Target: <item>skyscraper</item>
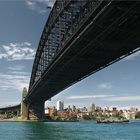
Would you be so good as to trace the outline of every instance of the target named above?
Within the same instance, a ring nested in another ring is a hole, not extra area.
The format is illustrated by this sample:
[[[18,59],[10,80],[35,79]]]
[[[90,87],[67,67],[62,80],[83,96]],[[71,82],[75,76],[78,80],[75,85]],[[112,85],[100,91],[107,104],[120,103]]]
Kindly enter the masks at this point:
[[[57,111],[63,111],[64,109],[64,102],[60,101],[57,101]]]
[[[95,104],[91,104],[88,108],[88,112],[94,112],[95,110]]]

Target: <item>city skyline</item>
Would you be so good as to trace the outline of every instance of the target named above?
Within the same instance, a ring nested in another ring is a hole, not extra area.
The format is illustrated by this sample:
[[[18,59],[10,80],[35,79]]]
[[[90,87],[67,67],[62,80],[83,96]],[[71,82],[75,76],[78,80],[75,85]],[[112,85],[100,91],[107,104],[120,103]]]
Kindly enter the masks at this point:
[[[29,82],[31,73],[33,60],[38,44],[41,34],[51,9],[49,7],[47,10],[46,6],[52,7],[53,2],[44,0],[42,1],[36,0],[38,1],[25,0],[27,1],[14,2],[6,1],[0,2],[0,16],[2,20],[0,24],[0,36],[1,34],[0,43],[0,63],[1,67],[0,72],[0,106],[12,105],[20,102],[21,100],[22,91],[23,87],[28,87]],[[140,51],[104,69],[94,74],[63,91],[51,99],[51,101],[47,101],[47,105],[54,105],[57,100],[62,100],[68,104],[75,104],[78,106],[85,105],[93,103],[103,106],[118,106],[122,107],[133,106],[140,106],[140,91],[139,84],[140,78],[139,74],[140,68],[139,62],[140,56]]]
[[[79,107],[79,105],[77,106],[74,104],[68,104],[66,103],[65,105],[65,102],[60,100],[59,99],[56,103],[50,104],[50,105],[46,102],[44,106],[44,109],[49,108],[55,108],[59,111],[60,110],[64,110],[70,107],[71,109],[73,106],[80,109],[81,108],[88,108],[92,106],[93,105],[98,108],[98,107],[104,109],[109,109],[116,108],[120,110],[128,110],[132,108],[137,108],[139,111],[140,107],[140,106],[123,106],[125,107],[120,106],[116,105],[118,106],[105,106],[107,105],[103,106],[99,105],[94,103],[95,102],[85,104],[81,104]],[[60,103],[58,106],[58,102],[59,102],[63,103],[60,105]],[[62,109],[57,109],[60,108],[61,105],[61,108]]]

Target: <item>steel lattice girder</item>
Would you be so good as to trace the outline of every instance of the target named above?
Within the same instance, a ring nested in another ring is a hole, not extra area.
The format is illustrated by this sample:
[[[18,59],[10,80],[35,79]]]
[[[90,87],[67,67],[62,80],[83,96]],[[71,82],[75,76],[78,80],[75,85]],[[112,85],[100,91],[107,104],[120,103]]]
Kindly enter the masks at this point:
[[[71,37],[74,31],[78,29],[78,26],[82,24],[82,23],[90,14],[91,10],[95,9],[101,2],[100,0],[92,1],[84,1],[74,0],[76,1],[68,0],[70,1],[65,0],[59,1],[61,0],[57,1],[56,2],[51,12],[47,22],[44,28],[40,41],[35,58],[33,66],[32,72],[29,89],[30,90],[33,85],[39,80],[44,72],[47,68],[47,67],[51,62],[54,57],[55,57],[59,50],[61,50],[65,44]]]
[[[91,74],[96,72],[117,61],[134,52],[139,50],[140,16],[139,7],[140,9],[140,2],[136,2],[104,1],[93,1],[97,4],[87,0],[85,4],[82,5],[85,8],[81,8],[80,1],[70,1],[68,5],[63,8],[63,12],[59,13],[59,15],[54,22],[49,31],[47,25],[44,30],[49,32],[46,35],[46,40],[43,39],[45,45],[43,47],[40,45],[38,49],[34,64],[31,81],[30,88],[25,102],[32,102],[46,100],[57,94],[59,92],[80,80]],[[41,70],[41,73],[37,79],[35,82],[37,71],[41,64],[39,64],[44,48],[46,48],[47,56],[44,58],[48,60],[45,69]],[[56,54],[51,53],[53,44],[53,38],[56,38],[58,44],[58,48],[55,53]],[[76,13],[73,14],[73,6],[75,9],[75,5],[79,6],[80,8],[78,19]],[[64,23],[62,19],[65,19],[66,29],[62,31],[63,36],[61,36],[61,28],[65,27],[58,24],[60,22]],[[85,9],[84,12],[86,14],[83,14],[83,9]],[[71,20],[75,17],[75,21]],[[58,28],[60,25],[60,29]],[[56,34],[54,33],[56,30]]]

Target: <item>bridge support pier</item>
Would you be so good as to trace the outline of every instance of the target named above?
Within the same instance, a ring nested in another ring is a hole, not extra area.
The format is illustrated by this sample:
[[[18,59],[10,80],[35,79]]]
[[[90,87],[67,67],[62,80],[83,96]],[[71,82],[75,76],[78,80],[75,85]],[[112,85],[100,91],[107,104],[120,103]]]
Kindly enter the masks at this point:
[[[27,103],[23,102],[25,97],[26,97],[28,93],[26,88],[24,88],[22,94],[21,110],[21,116],[23,120],[43,120],[44,118],[44,105],[45,101],[42,101],[42,100],[38,102],[37,100],[35,103],[29,103],[31,102]]]
[[[22,119],[23,119],[27,120],[29,115],[28,116],[29,112],[28,114],[29,110],[29,106],[25,103],[23,101],[26,96],[27,96],[28,92],[27,93],[27,88],[24,87],[22,92],[22,96],[21,107],[21,115]]]
[[[44,118],[44,102],[38,102],[40,103],[32,104],[29,106],[29,119],[32,120],[43,120]]]
[[[23,120],[43,120],[44,118],[44,102],[39,103],[35,104],[27,104],[23,102],[21,104],[21,115]]]
[[[21,116],[23,120],[29,120],[29,105],[28,105],[22,101],[21,106]]]

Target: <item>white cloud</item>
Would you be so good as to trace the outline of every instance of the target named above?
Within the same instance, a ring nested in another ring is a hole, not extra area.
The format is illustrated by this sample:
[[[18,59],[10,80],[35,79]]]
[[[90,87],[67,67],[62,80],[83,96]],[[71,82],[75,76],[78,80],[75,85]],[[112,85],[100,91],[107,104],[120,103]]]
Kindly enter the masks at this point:
[[[6,54],[0,53],[0,59],[6,58],[8,56]]]
[[[35,4],[35,2],[31,1],[26,1],[27,5],[32,6],[36,5]]]
[[[37,0],[35,1],[43,4],[46,6],[53,7],[54,4],[56,0]]]
[[[102,83],[96,86],[99,88],[104,89],[111,89],[113,87],[111,83]]]
[[[52,8],[54,4],[55,0],[26,0],[25,4],[29,7],[28,8],[39,13],[40,14],[45,14],[47,12],[47,8],[49,7]]]
[[[0,73],[0,90],[13,90],[11,89],[17,90],[21,92],[23,88],[24,87],[28,87],[30,76],[30,74],[21,75],[21,74],[16,75],[16,73],[8,73],[10,74],[6,73],[7,74]]]
[[[24,69],[24,66],[20,65],[14,65],[16,66],[8,67],[8,70],[16,71],[20,71]]]
[[[36,2],[30,1],[32,0],[27,0],[26,2],[26,6],[27,5],[29,9],[34,10],[36,10]]]
[[[67,98],[70,99],[82,99],[95,98],[102,98],[111,97],[115,95],[82,95],[80,96],[71,96]]]
[[[22,43],[26,45],[28,46],[31,46],[31,43],[27,42]]]
[[[6,45],[2,45],[0,49],[0,59],[5,59],[9,61],[22,60],[30,60],[34,59],[35,53],[35,49],[31,48],[31,43],[25,42],[21,42],[23,43],[10,43]]]
[[[19,92],[21,92],[25,86],[26,87],[27,87],[28,89],[30,77],[30,73],[28,72],[24,72],[23,69],[24,71],[24,66],[20,65],[15,65],[12,67],[8,67],[8,71],[4,73],[5,72],[1,73],[0,74],[0,89],[1,91],[16,90]]]
[[[104,100],[109,101],[139,101],[140,100],[140,96],[123,96],[117,97],[118,96],[114,97],[104,99]]]

